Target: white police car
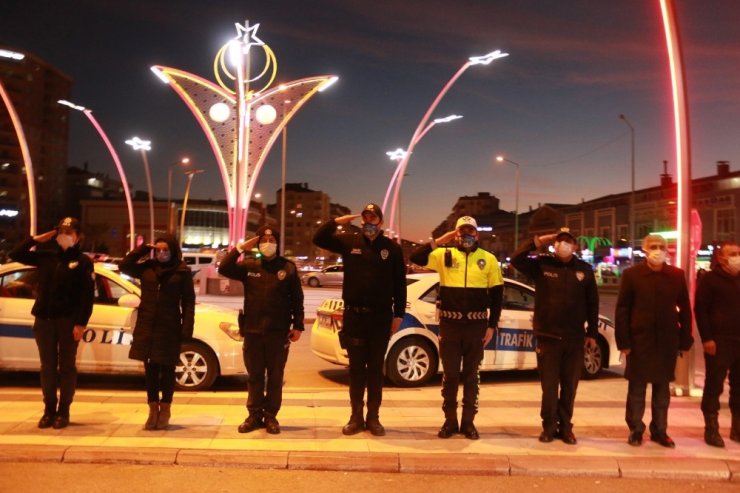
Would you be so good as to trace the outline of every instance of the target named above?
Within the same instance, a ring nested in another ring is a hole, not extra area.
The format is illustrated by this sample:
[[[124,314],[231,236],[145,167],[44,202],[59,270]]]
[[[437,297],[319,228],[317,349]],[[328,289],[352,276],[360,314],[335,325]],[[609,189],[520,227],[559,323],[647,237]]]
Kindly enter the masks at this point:
[[[400,329],[390,340],[385,367],[386,375],[395,385],[408,387],[422,385],[441,370],[439,358],[439,323],[436,317],[436,301],[439,288],[439,276],[435,273],[409,275],[407,279],[407,308]],[[481,371],[535,369],[537,365],[535,352],[536,342],[532,327],[534,304],[534,289],[526,285],[509,279],[505,279],[503,308],[498,328],[492,341],[486,346]],[[320,305],[311,333],[311,348],[314,354],[327,361],[344,366],[349,366],[347,352],[340,346],[338,334],[342,327],[343,301],[335,298],[326,300]],[[585,350],[584,378],[595,378],[602,369],[619,364],[619,352],[615,344],[613,324],[607,317],[599,316],[597,347]]]
[[[78,348],[77,370],[82,373],[143,373],[143,363],[127,358],[140,300],[140,289],[136,284],[118,273],[113,265],[95,263],[95,299],[93,312]],[[212,305],[196,303],[193,340],[183,344],[179,363],[176,367],[176,386],[184,390],[203,390],[209,388],[219,375],[231,375],[246,374],[242,356],[242,339],[238,332],[237,312]],[[10,263],[0,266],[0,370],[39,371],[39,357],[32,330],[34,320],[31,309],[35,300],[38,278],[36,268],[18,263]]]

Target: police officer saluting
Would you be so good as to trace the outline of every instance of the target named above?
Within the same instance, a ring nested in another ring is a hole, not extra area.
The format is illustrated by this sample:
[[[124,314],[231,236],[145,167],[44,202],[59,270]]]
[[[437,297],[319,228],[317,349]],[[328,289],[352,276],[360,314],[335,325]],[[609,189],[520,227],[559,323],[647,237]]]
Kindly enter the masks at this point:
[[[350,389],[351,417],[341,432],[346,435],[353,435],[367,428],[374,436],[384,436],[385,430],[379,420],[384,375],[383,365],[389,339],[398,329],[405,313],[406,295],[405,264],[401,247],[382,234],[382,211],[377,205],[371,203],[366,206],[360,215],[346,215],[330,220],[319,228],[313,239],[314,245],[342,256],[344,267],[344,278],[342,294],[344,302],[343,333],[350,364]],[[337,233],[338,226],[347,225],[359,216],[362,220],[362,234]],[[363,421],[365,387],[367,390],[367,417]]]
[[[455,230],[446,233],[430,243],[417,248],[411,256],[412,262],[436,271],[440,277],[440,287],[438,305],[440,317],[440,353],[444,370],[442,386],[443,408],[445,420],[437,435],[441,438],[448,438],[461,431],[468,439],[476,440],[480,436],[474,425],[474,418],[477,413],[479,388],[478,383],[478,370],[483,357],[485,346],[491,341],[501,313],[503,289],[503,280],[496,256],[478,247],[478,233],[476,220],[468,215],[458,218]],[[460,380],[463,384],[463,401],[461,421],[457,420],[457,396]],[[454,241],[455,248],[437,248],[437,247]]]
[[[542,391],[541,416],[543,429],[538,441],[545,443],[551,442],[556,435],[567,444],[576,444],[577,440],[572,431],[572,418],[576,393],[584,361],[584,342],[591,347],[596,345],[599,298],[593,270],[589,264],[575,257],[576,239],[566,227],[556,233],[537,237],[522,244],[513,255],[511,262],[517,270],[534,281],[536,290],[533,326],[537,341],[536,353]],[[554,243],[555,255],[545,254],[532,258],[529,253]]]

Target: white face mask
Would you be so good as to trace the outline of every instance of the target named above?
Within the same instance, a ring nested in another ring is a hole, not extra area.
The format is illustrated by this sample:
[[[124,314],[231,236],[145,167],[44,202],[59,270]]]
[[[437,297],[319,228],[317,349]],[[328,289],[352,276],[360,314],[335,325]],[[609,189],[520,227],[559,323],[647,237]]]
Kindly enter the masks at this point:
[[[733,256],[727,258],[727,268],[729,272],[733,275],[737,275],[740,271],[740,256]]]
[[[573,245],[565,241],[560,241],[555,246],[555,254],[560,258],[567,258],[572,255],[573,251]]]
[[[58,234],[56,237],[56,241],[59,246],[64,250],[68,249],[74,245],[74,239],[71,235],[63,234]]]
[[[647,258],[647,262],[651,265],[656,267],[663,264],[666,260],[666,252],[663,250],[651,250],[648,254]]]
[[[274,256],[277,250],[277,244],[275,243],[264,242],[264,243],[259,244],[259,250],[261,254],[267,258],[270,258]]]

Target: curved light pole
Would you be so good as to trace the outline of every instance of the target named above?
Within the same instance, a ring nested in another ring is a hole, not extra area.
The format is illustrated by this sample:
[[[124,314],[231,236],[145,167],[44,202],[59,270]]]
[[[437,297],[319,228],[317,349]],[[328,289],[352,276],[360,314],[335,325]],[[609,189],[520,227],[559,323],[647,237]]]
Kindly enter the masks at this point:
[[[631,251],[634,251],[635,239],[635,128],[623,113],[618,116],[629,127],[631,136],[631,191],[630,198],[629,221],[630,234],[629,243]]]
[[[435,108],[457,79],[472,65],[487,65],[496,59],[508,56],[508,53],[503,53],[498,49],[486,55],[470,57],[445,85],[425,113],[415,131],[406,150],[406,155],[401,163],[399,163],[399,170],[396,177],[397,183],[392,198],[389,229],[393,230],[395,225],[393,222],[394,218],[399,194],[408,160],[421,136],[426,130],[427,122]]]
[[[151,176],[146,151],[151,150],[151,141],[141,139],[137,137],[132,137],[134,138],[125,141],[126,144],[131,145],[134,150],[140,150],[144,165],[147,182],[148,190],[150,224],[150,236],[148,240],[150,242],[154,242],[154,213],[153,200]]]
[[[519,231],[519,215],[518,217],[519,204],[520,164],[502,156],[497,156],[495,161],[502,162],[506,162],[511,164],[516,167],[516,171],[515,200],[515,226],[513,250],[517,249],[519,238],[518,239]]]
[[[399,148],[394,151],[385,152],[393,162],[397,160],[398,164],[390,181],[384,198],[382,210],[385,211],[388,204],[389,197],[397,184],[397,179],[402,168],[405,169],[411,154]],[[435,125],[452,121],[463,118],[462,116],[453,114],[446,117],[435,119],[425,127],[423,131],[417,137],[413,144],[415,146]],[[400,236],[400,207],[397,227]],[[391,219],[390,223],[392,227],[394,222]],[[398,195],[400,199],[400,191]],[[394,230],[390,229],[391,233]]]
[[[167,206],[168,224],[167,228],[169,233],[174,233],[174,225],[172,221],[171,213],[172,201],[172,170],[176,165],[185,166],[189,165],[190,161],[189,157],[184,157],[178,162],[169,165],[168,170],[168,193]]]
[[[187,176],[187,182],[183,202],[183,206],[181,214],[180,231],[180,247],[182,248],[184,241],[184,229],[187,204],[192,183],[194,175],[204,172],[204,170],[196,169],[184,171]]]
[[[135,229],[133,205],[129,187],[124,170],[118,155],[109,139],[98,122],[94,117],[91,110],[82,106],[77,105],[66,100],[57,100],[58,103],[81,112],[86,116],[100,136],[107,148],[115,164],[121,180],[127,205],[129,220],[129,251],[134,250],[135,240]]]

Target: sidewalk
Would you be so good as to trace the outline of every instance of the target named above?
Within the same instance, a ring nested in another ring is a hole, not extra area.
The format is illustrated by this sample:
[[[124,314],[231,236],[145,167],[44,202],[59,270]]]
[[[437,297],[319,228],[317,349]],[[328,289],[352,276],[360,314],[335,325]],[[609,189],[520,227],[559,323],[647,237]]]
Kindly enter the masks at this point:
[[[431,472],[485,475],[538,475],[685,479],[740,482],[740,444],[728,440],[730,419],[725,396],[720,421],[726,449],[711,448],[703,443],[703,423],[697,397],[673,398],[669,414],[669,432],[677,444],[676,449],[665,449],[646,439],[641,448],[626,445],[627,430],[623,420],[626,383],[621,377],[614,376],[580,383],[574,421],[578,445],[570,446],[557,440],[549,444],[539,443],[539,383],[533,380],[485,384],[482,389],[477,424],[482,439],[473,442],[461,436],[442,441],[435,435],[442,421],[439,391],[435,386],[418,389],[386,388],[381,416],[388,435],[375,438],[366,432],[346,438],[340,431],[348,416],[347,389],[333,390],[286,388],[280,418],[283,433],[269,436],[264,430],[242,435],[235,430],[245,416],[245,392],[176,393],[170,429],[154,432],[141,430],[147,414],[143,391],[78,390],[72,410],[72,424],[64,430],[39,430],[36,425],[41,407],[39,389],[0,387],[0,462],[27,462],[171,464],[229,467],[401,472]]]

